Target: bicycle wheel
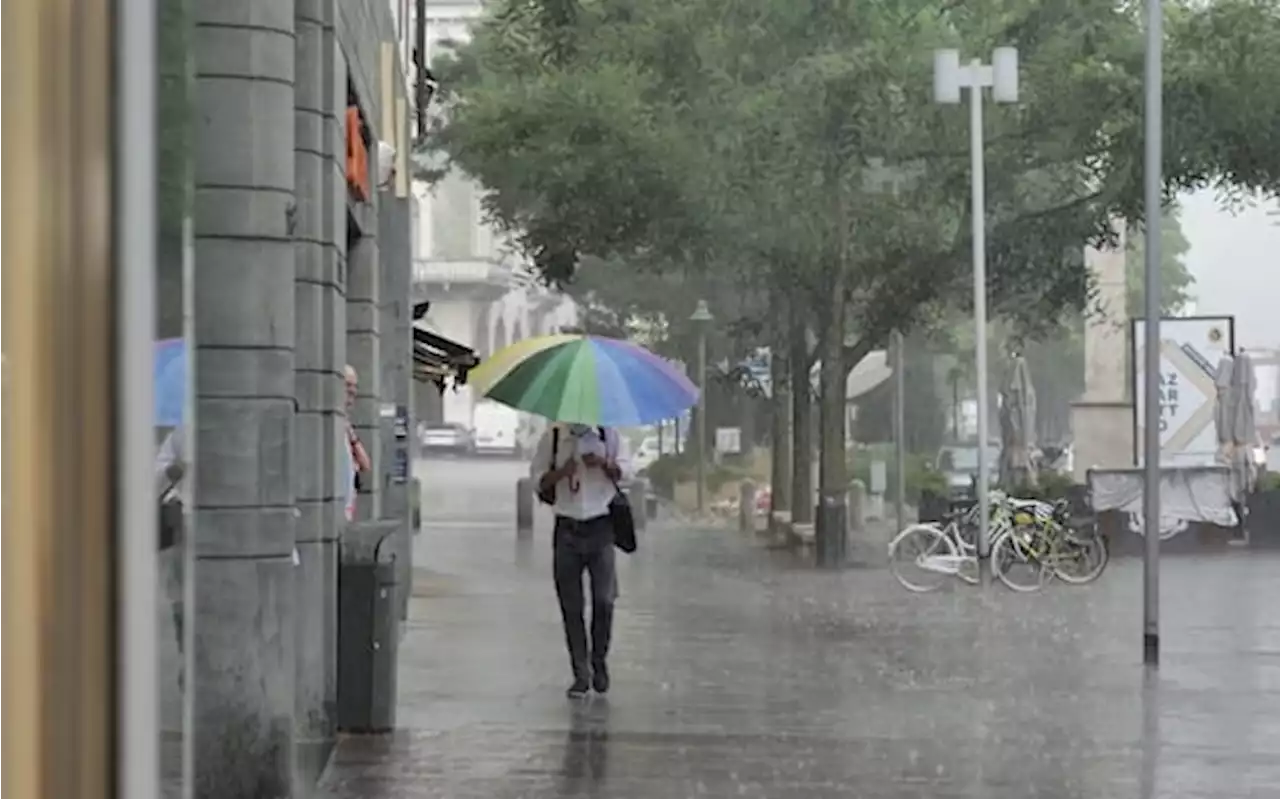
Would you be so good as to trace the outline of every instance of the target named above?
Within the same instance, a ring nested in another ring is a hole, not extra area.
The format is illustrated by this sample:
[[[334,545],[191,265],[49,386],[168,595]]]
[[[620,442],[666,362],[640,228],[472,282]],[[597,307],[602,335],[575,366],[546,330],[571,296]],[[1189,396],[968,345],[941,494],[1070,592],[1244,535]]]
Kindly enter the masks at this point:
[[[895,577],[903,587],[911,591],[923,593],[938,590],[952,574],[925,566],[925,558],[941,556],[952,559],[957,555],[955,546],[938,527],[928,524],[916,524],[905,529],[897,535],[889,545],[890,568]]]
[[[1095,581],[1104,571],[1109,561],[1109,552],[1105,538],[1093,531],[1065,531],[1064,540],[1059,544],[1054,563],[1054,575],[1068,584],[1081,585]]]
[[[1020,592],[1032,592],[1041,588],[1050,572],[1035,554],[1033,549],[1037,544],[1034,533],[1028,536],[1026,531],[1018,530],[1001,535],[991,548],[992,570],[999,580],[1012,590]]]

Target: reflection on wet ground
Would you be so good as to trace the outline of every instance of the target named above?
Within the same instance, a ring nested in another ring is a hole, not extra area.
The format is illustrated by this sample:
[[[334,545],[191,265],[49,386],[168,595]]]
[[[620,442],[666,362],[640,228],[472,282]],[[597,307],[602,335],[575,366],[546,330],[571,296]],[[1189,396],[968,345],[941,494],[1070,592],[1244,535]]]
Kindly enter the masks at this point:
[[[730,533],[654,528],[623,569],[610,698],[570,704],[562,695],[568,669],[549,577],[550,548],[545,524],[531,546],[517,547],[509,526],[431,522],[421,535],[412,622],[401,649],[399,732],[391,737],[343,740],[322,786],[329,799],[473,797],[488,799],[590,796],[657,799],[694,796],[1026,799],[1030,797],[1276,797],[1280,771],[1280,559],[1239,556],[1167,559],[1163,570],[1164,663],[1158,675],[1146,675],[1140,663],[1140,562],[1118,560],[1098,584],[1085,588],[1056,585],[1034,596],[972,589],[922,596],[905,593],[883,569],[815,572]]]

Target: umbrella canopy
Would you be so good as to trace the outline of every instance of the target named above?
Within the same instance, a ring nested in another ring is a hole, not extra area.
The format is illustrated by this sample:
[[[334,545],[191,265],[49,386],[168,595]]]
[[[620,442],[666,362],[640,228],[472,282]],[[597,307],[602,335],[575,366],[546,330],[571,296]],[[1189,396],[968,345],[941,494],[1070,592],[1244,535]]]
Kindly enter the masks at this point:
[[[185,341],[179,338],[156,341],[153,354],[153,386],[155,427],[173,427],[181,423],[186,399],[187,371],[187,359]]]
[[[479,393],[504,404],[557,421],[616,427],[639,426],[675,417],[697,402],[698,389],[666,360],[633,343],[610,338],[572,334],[560,334],[520,340],[494,354],[471,371],[468,382]]]
[[[1037,472],[1032,467],[1031,449],[1034,444],[1034,435],[1036,420],[1036,397],[1028,366],[1024,356],[1014,356],[1002,394],[1000,417],[1002,440],[1001,463],[1001,480],[1008,484],[1035,484]]]

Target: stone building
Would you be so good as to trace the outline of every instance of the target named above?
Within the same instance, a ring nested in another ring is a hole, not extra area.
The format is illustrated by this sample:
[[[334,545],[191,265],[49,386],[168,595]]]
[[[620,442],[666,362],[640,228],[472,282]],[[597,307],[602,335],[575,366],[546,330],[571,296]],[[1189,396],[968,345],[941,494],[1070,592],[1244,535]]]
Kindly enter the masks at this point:
[[[344,364],[355,366],[361,381],[351,420],[373,460],[373,473],[362,482],[357,519],[401,519],[400,546],[409,545],[407,442],[396,437],[397,421],[411,428],[411,274],[409,191],[406,164],[410,110],[398,32],[388,0],[190,0],[194,82],[192,257],[189,344],[194,355],[193,606],[188,608],[193,648],[188,685],[193,685],[190,771],[195,798],[224,799],[299,796],[323,767],[335,737],[338,560],[344,528]]]

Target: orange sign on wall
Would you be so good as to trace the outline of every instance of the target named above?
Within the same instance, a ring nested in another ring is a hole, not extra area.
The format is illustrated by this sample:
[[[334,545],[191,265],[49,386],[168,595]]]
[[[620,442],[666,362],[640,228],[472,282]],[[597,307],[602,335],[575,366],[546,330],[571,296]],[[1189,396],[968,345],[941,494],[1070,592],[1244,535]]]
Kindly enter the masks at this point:
[[[347,184],[350,192],[360,201],[368,201],[371,196],[371,187],[369,173],[369,153],[363,137],[363,123],[358,106],[349,106],[346,112],[347,157],[346,168]]]

